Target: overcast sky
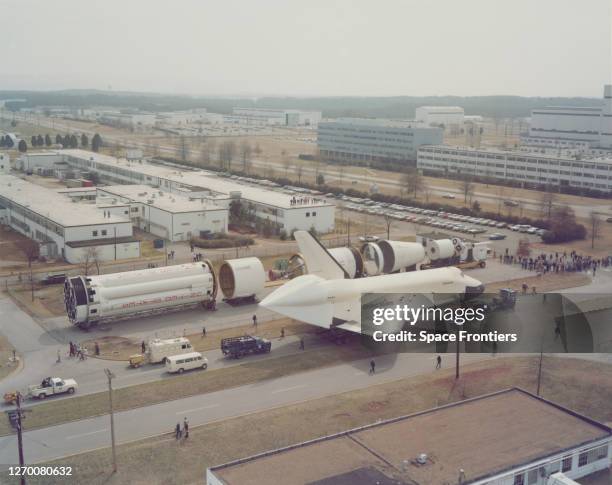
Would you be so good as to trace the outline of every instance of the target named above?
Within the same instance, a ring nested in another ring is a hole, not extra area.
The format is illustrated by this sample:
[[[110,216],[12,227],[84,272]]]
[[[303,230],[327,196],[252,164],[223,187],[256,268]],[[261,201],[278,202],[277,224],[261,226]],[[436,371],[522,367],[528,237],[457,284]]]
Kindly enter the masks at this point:
[[[474,95],[511,94],[533,96],[601,96],[603,84],[611,82],[611,0],[176,0],[170,1],[148,0],[2,0],[0,89],[51,89],[84,88],[220,95]]]

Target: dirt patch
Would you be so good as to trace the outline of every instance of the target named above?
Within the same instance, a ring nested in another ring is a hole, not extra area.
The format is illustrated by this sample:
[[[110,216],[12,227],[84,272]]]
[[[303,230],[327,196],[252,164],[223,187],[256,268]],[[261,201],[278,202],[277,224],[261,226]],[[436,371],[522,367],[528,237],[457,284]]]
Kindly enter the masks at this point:
[[[34,286],[34,300],[32,300],[32,294],[29,286],[26,284],[18,287],[9,287],[8,293],[18,306],[32,316],[39,318],[50,318],[65,315],[66,311],[63,296],[63,285]]]
[[[245,416],[193,428],[188,442],[178,443],[170,435],[157,437],[119,446],[117,455],[119,462],[118,473],[113,475],[110,449],[104,449],[60,460],[55,464],[72,465],[75,469],[75,476],[68,478],[48,479],[45,484],[81,483],[115,485],[126,483],[145,484],[199,484],[207,467],[378,421],[416,412],[514,386],[535,392],[538,359],[533,356],[483,362],[463,367],[460,386],[455,382],[453,369],[442,370],[434,375],[420,376]],[[562,358],[546,357],[543,366],[542,396],[600,421],[612,420],[612,409],[608,404],[612,398],[612,366],[601,363]],[[387,403],[367,413],[361,410],[367,403]],[[505,369],[493,379],[482,369],[494,369],[498,367]],[[463,397],[458,398],[453,390],[462,388]],[[597,485],[609,482],[590,482]],[[12,483],[6,476],[7,483]]]
[[[540,276],[533,276],[508,280],[501,282],[487,283],[485,291],[490,292],[494,292],[502,288],[511,288],[521,292],[523,282],[529,286],[529,292],[535,286],[537,292],[549,292],[569,288],[584,286],[591,282],[591,278],[587,275],[583,273],[571,272],[573,273],[550,273]]]

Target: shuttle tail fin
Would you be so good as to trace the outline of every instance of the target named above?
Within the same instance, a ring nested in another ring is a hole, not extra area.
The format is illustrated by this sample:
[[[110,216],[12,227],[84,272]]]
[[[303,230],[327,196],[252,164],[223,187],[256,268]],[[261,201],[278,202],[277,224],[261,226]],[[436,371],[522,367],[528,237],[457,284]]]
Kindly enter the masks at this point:
[[[304,258],[305,263],[309,274],[313,274],[325,279],[340,279],[349,278],[349,276],[342,266],[335,260],[324,246],[312,235],[306,231],[295,231],[294,236],[298,244],[300,252]]]

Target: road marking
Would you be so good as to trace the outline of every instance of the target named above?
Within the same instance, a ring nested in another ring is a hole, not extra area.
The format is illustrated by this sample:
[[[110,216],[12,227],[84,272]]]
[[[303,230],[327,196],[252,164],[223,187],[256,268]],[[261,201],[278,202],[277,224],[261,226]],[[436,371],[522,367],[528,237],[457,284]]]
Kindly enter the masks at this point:
[[[219,404],[213,404],[209,405],[196,408],[186,410],[177,412],[175,413],[176,415],[185,414],[201,410],[214,408],[219,406]]]
[[[104,429],[94,431],[80,434],[69,436],[65,438],[68,440],[77,438],[91,435],[99,433],[108,431],[108,428],[104,428]]]
[[[286,388],[279,389],[272,391],[271,390],[271,394],[275,394],[289,391],[305,387],[305,384],[301,384],[303,385],[299,385]]]

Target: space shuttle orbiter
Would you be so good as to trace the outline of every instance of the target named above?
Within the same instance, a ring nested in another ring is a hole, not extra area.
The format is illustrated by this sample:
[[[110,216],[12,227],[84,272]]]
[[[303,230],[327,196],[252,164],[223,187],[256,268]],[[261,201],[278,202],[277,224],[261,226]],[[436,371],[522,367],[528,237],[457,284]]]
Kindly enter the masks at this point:
[[[424,294],[471,296],[481,294],[484,290],[484,285],[479,281],[466,275],[459,268],[449,267],[351,279],[345,270],[316,238],[306,231],[295,231],[294,236],[308,267],[308,274],[296,277],[283,285],[260,302],[261,306],[288,317],[328,329],[334,327],[354,332],[361,332],[361,296],[370,293],[411,294],[418,295]],[[436,304],[440,304],[440,299],[436,299]]]

